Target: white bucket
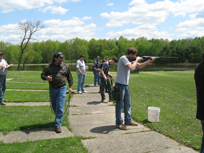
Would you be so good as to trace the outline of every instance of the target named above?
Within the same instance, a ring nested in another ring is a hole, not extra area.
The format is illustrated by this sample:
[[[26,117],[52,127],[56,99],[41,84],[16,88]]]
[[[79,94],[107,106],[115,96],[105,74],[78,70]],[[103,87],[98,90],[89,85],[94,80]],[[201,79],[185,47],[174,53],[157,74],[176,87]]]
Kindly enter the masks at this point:
[[[159,121],[160,108],[156,107],[148,107],[148,121],[151,122],[155,122]]]

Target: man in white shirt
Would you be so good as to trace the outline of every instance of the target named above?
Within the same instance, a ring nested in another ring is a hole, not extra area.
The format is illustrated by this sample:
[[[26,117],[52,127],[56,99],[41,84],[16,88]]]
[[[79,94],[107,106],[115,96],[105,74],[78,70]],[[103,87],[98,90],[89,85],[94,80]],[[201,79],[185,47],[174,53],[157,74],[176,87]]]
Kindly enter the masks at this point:
[[[80,55],[80,59],[78,61],[77,59],[76,66],[77,73],[78,79],[78,83],[77,92],[79,93],[83,93],[81,92],[85,93],[86,92],[84,88],[85,79],[86,73],[86,68],[84,60],[85,56],[84,55]]]
[[[6,76],[8,71],[7,69],[8,67],[12,67],[14,65],[10,64],[10,65],[3,59],[3,55],[4,55],[1,51],[0,54],[0,105],[5,105],[4,100],[5,102],[4,98],[6,87]]]
[[[136,57],[136,56],[138,52],[135,48],[131,47],[127,49],[127,54],[121,57],[120,58],[118,63],[117,70],[116,85],[120,86],[120,100],[118,101],[116,101],[116,123],[116,127],[122,130],[127,130],[126,126],[125,125],[130,125],[135,126],[139,125],[134,121],[132,120],[131,115],[131,104],[130,99],[129,88],[128,84],[129,84],[130,71],[134,71],[136,67],[140,68],[140,69],[144,67],[149,63],[155,60],[157,58],[152,58],[147,61],[143,63],[139,63],[139,62],[144,59],[141,57]],[[124,126],[123,123],[123,119],[121,115],[121,112],[124,107],[125,120],[125,124]],[[136,59],[135,61],[131,63],[128,59],[128,57],[135,57]]]

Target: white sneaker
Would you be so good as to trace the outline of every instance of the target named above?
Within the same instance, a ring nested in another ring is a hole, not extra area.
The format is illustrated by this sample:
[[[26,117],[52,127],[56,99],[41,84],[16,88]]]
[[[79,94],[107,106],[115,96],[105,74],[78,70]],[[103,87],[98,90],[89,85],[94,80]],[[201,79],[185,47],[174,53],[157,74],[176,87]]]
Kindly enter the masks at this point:
[[[81,91],[77,91],[78,94],[82,94],[82,92]]]
[[[87,91],[82,91],[83,93],[87,93]]]

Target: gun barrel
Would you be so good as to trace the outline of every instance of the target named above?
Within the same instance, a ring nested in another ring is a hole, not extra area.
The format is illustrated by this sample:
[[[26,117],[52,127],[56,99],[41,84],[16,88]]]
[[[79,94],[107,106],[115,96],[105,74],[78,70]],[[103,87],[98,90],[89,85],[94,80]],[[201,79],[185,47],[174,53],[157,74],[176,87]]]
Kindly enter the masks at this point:
[[[177,57],[173,57],[161,56],[142,56],[142,58],[153,58],[151,57],[160,58],[179,58]]]

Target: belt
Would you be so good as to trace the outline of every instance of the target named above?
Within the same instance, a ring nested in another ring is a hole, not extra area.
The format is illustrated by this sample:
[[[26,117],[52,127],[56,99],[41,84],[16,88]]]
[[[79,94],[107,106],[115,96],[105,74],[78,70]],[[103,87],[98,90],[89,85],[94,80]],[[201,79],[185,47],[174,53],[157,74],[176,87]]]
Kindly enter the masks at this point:
[[[5,75],[0,75],[0,76],[5,77],[7,76]]]

